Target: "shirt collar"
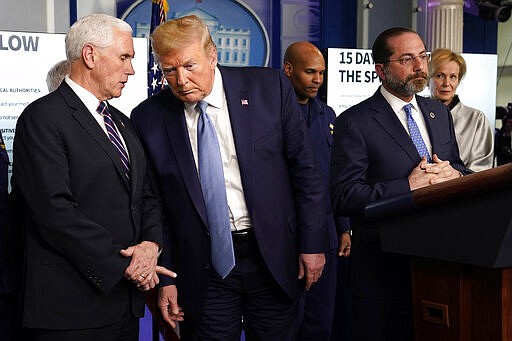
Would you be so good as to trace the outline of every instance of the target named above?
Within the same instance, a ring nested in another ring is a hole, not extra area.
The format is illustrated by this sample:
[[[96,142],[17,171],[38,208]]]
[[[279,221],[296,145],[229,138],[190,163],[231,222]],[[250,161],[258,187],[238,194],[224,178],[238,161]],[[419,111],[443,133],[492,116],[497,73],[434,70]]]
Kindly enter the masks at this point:
[[[207,102],[209,106],[212,106],[220,109],[224,107],[223,106],[225,96],[225,92],[223,87],[222,76],[219,69],[216,67],[214,71],[214,81],[211,92],[207,96],[203,98],[203,101]],[[193,112],[197,102],[191,103],[184,102],[185,110],[188,111]]]
[[[397,113],[401,111],[405,105],[409,103],[419,112],[419,108],[417,103],[416,96],[413,96],[413,97],[410,102],[406,102],[392,94],[383,86],[381,86],[380,89],[381,93],[386,100],[390,105],[395,113]]]
[[[224,101],[225,95],[224,87],[223,86],[222,75],[218,67],[215,67],[214,72],[214,82],[212,87],[212,91],[202,100],[206,101],[210,105],[217,108],[222,109]]]
[[[451,111],[460,101],[460,100],[458,96],[459,95],[455,95],[451,102],[448,106],[449,110]]]
[[[67,83],[79,98],[84,104],[91,113],[95,113],[100,101],[90,92],[69,78],[69,75],[66,75],[65,78],[66,83]]]

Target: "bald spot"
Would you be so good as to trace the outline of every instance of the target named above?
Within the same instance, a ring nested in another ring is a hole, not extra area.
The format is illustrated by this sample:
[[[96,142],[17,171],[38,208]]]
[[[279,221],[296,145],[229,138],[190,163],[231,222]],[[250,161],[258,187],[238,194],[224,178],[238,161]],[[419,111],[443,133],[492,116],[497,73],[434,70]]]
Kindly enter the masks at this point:
[[[284,59],[284,63],[288,62],[294,65],[303,63],[307,60],[311,59],[313,56],[317,55],[323,59],[323,55],[317,47],[311,43],[307,41],[302,41],[300,42],[296,42],[291,44],[287,49],[285,53]]]

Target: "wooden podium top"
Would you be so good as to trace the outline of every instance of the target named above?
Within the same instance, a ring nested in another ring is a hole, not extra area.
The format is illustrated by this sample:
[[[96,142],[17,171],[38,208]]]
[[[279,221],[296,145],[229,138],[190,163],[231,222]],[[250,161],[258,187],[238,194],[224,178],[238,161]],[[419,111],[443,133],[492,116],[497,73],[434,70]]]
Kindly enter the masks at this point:
[[[512,164],[507,164],[491,169],[471,174],[442,183],[418,189],[412,192],[413,200],[418,208],[424,208],[442,204],[451,201],[491,192],[495,190],[499,190],[512,185]]]
[[[394,197],[376,201],[369,204],[365,207],[364,213],[366,218],[370,220],[377,220],[390,217],[407,214],[431,207],[438,206],[450,202],[477,196],[495,191],[502,190],[512,185],[512,164],[507,164],[491,169],[471,174],[455,179],[446,182],[425,187]]]

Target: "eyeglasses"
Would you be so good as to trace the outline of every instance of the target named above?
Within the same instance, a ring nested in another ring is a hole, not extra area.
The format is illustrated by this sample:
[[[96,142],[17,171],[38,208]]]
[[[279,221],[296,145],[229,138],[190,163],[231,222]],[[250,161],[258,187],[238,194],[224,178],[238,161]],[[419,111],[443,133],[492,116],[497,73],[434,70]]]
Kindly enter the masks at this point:
[[[426,53],[422,53],[416,56],[407,55],[397,59],[391,60],[389,60],[383,63],[395,62],[399,62],[402,65],[409,65],[413,63],[416,59],[417,57],[423,63],[428,63],[430,60],[430,55]]]

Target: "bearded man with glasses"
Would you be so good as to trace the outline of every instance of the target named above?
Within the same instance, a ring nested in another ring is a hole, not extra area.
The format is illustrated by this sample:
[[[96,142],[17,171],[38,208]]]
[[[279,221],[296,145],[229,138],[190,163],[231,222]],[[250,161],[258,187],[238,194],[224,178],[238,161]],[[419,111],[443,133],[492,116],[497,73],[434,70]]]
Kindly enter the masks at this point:
[[[353,231],[352,252],[352,301],[354,305],[355,340],[378,340],[410,341],[414,339],[411,296],[409,257],[386,253],[381,250],[378,223],[372,223],[365,219],[363,212],[366,205],[374,201],[406,193],[416,189],[449,180],[469,173],[460,159],[451,116],[449,110],[438,102],[415,95],[427,86],[429,56],[422,40],[416,32],[407,28],[395,27],[382,32],[375,41],[372,48],[375,69],[383,83],[372,97],[348,109],[336,118],[331,160],[331,198],[337,215],[350,217]]]

